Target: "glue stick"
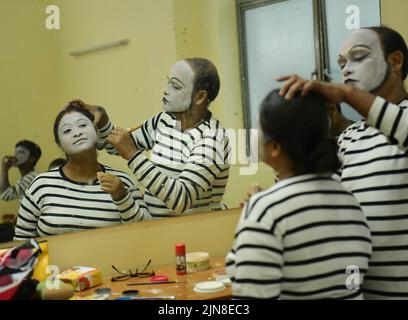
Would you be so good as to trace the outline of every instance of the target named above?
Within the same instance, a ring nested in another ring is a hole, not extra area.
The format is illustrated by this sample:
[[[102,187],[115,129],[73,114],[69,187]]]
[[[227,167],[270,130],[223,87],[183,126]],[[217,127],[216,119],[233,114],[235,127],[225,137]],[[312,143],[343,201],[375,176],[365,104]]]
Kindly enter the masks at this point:
[[[186,258],[185,254],[186,254],[185,244],[183,244],[179,243],[181,244],[176,244],[175,248],[176,258],[176,274],[179,275],[185,275],[186,273]]]

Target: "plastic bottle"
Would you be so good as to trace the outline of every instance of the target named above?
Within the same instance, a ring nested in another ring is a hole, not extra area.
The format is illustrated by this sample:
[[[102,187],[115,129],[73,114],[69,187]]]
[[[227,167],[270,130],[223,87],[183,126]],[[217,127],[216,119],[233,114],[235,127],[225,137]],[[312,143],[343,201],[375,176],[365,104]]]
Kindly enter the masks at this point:
[[[179,275],[185,275],[186,273],[186,258],[185,254],[186,254],[185,244],[179,243],[181,244],[176,244],[175,248],[176,258],[176,274]]]

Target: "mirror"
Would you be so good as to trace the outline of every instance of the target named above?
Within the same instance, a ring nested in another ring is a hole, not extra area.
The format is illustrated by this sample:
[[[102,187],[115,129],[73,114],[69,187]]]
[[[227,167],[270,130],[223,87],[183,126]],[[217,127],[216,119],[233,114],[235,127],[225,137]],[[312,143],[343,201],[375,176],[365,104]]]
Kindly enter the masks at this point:
[[[0,2],[1,22],[5,27],[0,30],[3,41],[0,62],[3,75],[1,79],[3,106],[0,111],[1,118],[6,120],[0,130],[0,156],[13,154],[15,143],[23,139],[36,142],[42,148],[42,155],[36,167],[37,172],[45,172],[53,159],[66,156],[53,140],[53,124],[58,113],[71,99],[80,98],[87,102],[104,106],[115,125],[125,128],[137,126],[162,111],[163,106],[162,99],[169,69],[175,62],[188,57],[206,57],[216,65],[221,79],[221,92],[209,109],[215,118],[219,120],[224,128],[237,130],[243,127],[240,81],[238,39],[236,21],[236,4],[234,0],[120,0],[76,0],[34,1],[14,0]],[[273,176],[270,170],[261,166],[254,175],[241,175],[239,170],[248,165],[235,155],[223,201],[229,208],[237,207],[250,182],[257,181],[266,186],[272,185]],[[124,159],[99,151],[98,162],[133,176]],[[19,206],[18,201],[0,201],[0,215],[15,214]],[[9,174],[10,183],[14,184],[21,174],[13,167]],[[245,149],[245,142],[238,139],[235,143]],[[61,188],[60,193],[68,197]]]

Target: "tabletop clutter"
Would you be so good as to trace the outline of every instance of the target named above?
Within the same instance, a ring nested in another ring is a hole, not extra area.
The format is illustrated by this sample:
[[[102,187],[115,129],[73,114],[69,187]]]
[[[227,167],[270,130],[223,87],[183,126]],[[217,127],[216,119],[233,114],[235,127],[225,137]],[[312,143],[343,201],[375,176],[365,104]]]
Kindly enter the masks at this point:
[[[147,286],[150,288],[158,288],[162,289],[164,285],[169,284],[186,283],[187,281],[180,281],[168,280],[173,278],[171,274],[148,274],[144,281],[125,284],[130,288],[117,292],[109,287],[94,288],[103,285],[107,286],[106,279],[104,283],[101,270],[97,268],[81,266],[74,266],[56,276],[54,283],[48,284],[48,289],[46,283],[42,282],[38,285],[37,289],[42,299],[49,300],[64,300],[68,299],[73,300],[172,300],[178,298],[173,294],[162,294],[162,290],[156,290],[161,295],[149,296],[143,296],[138,289],[141,286]],[[196,252],[186,253],[185,244],[176,244],[175,248],[176,258],[176,276],[180,276],[197,273],[207,270],[211,268],[209,254],[205,252]],[[194,286],[192,291],[203,294],[219,292],[225,290],[230,281],[226,274],[225,268],[215,270],[212,276],[214,280],[208,281],[201,281],[195,282],[190,280],[189,284]],[[89,295],[85,295],[83,292],[93,288]],[[133,277],[130,270],[130,276],[124,280],[130,279]],[[111,284],[116,281],[113,277],[110,282]]]

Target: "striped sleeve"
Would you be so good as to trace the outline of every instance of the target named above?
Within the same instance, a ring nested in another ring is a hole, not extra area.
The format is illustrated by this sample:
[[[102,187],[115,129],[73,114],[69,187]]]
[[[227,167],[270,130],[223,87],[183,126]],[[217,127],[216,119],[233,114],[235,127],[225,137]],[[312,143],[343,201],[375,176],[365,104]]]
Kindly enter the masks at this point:
[[[279,299],[281,294],[281,284],[283,276],[283,253],[282,240],[271,232],[270,228],[256,221],[249,219],[243,219],[240,223],[236,234],[233,248],[228,254],[226,260],[227,271],[233,285],[233,298],[240,299]]]
[[[110,120],[108,120],[108,121],[104,127],[99,129],[99,136],[97,144],[99,146],[104,146],[105,149],[109,154],[118,155],[118,153],[114,147],[110,144],[105,143],[106,138],[108,137],[110,133],[114,130],[114,127]]]
[[[131,222],[146,220],[151,220],[151,216],[145,203],[144,202],[139,190],[134,186],[133,186],[129,188],[128,187],[126,196],[122,199],[118,201],[114,201],[115,205],[116,205],[121,217],[122,223],[126,223]]]
[[[37,230],[37,225],[40,215],[40,209],[34,197],[29,189],[27,189],[26,193],[20,205],[15,230],[15,235],[14,240],[24,240],[32,238],[39,237]]]
[[[408,149],[408,109],[405,109],[398,106],[390,103],[380,97],[377,97],[374,102],[371,108],[367,119],[367,123],[372,126],[376,128],[389,137],[392,142],[398,145],[405,150]]]
[[[129,167],[134,173],[138,181],[152,194],[164,203],[170,209],[176,213],[180,214],[191,208],[196,200],[200,198],[206,191],[210,189],[217,176],[229,166],[225,164],[225,158],[219,150],[224,150],[224,145],[221,145],[215,140],[208,137],[202,139],[193,150],[178,178],[172,178],[166,175],[140,152],[135,155],[128,163]]]
[[[8,187],[1,195],[1,200],[5,201],[9,201],[17,199],[22,199],[24,196],[25,191],[32,181],[35,178],[36,174],[32,172],[24,176],[16,182],[17,183],[13,186]]]
[[[136,145],[139,150],[149,150],[153,148],[154,142],[154,132],[157,128],[157,124],[160,118],[162,113],[161,113],[144,122],[142,126],[138,129],[134,131],[131,135]],[[98,145],[104,145],[105,150],[110,154],[118,155],[118,154],[114,147],[110,144],[105,144],[106,139],[115,127],[109,119],[107,123],[103,128],[99,129],[99,134]]]
[[[139,129],[132,132],[132,136],[135,143],[139,150],[151,150],[153,147],[155,140],[155,132],[158,126],[158,124],[160,120],[163,113],[160,113],[154,117],[151,118],[143,123],[143,124]]]

